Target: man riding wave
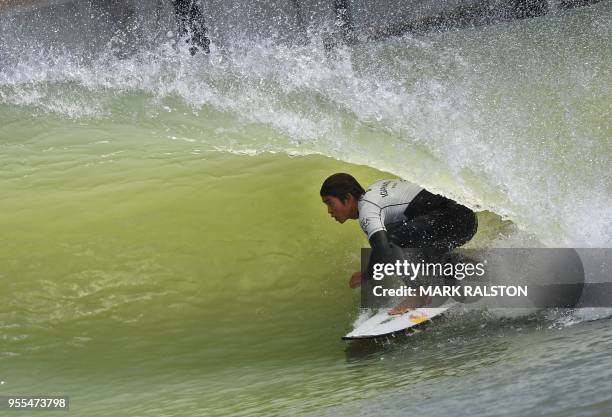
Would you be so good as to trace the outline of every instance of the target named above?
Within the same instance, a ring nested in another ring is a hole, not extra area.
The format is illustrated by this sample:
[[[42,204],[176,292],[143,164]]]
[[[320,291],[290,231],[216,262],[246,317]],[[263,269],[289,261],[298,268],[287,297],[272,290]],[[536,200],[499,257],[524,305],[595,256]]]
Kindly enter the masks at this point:
[[[441,253],[447,253],[469,241],[477,231],[477,219],[474,212],[450,199],[431,193],[422,187],[400,179],[383,180],[375,182],[365,190],[353,176],[345,173],[336,173],[327,178],[323,183],[320,192],[321,199],[327,206],[329,214],[341,224],[350,219],[358,220],[362,229],[366,234],[372,249],[371,259],[388,259],[392,248],[429,248]],[[426,300],[417,296],[404,301],[390,310],[388,314],[401,314],[414,308],[422,306]],[[362,281],[362,271],[352,274],[349,284],[352,289],[360,286]]]

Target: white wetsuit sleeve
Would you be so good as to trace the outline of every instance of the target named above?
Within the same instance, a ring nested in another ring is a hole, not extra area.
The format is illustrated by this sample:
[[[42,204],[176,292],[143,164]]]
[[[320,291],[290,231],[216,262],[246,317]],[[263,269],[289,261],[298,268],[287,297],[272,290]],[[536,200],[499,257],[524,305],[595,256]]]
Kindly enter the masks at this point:
[[[361,228],[366,234],[369,239],[375,233],[381,230],[386,230],[384,224],[383,211],[378,205],[367,200],[361,200],[359,206],[359,219]]]

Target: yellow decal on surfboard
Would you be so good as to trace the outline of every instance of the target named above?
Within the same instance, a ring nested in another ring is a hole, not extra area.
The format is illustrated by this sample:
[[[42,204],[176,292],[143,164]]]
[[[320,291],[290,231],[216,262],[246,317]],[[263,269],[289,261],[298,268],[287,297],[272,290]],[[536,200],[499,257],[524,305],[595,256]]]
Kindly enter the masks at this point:
[[[422,313],[414,313],[409,315],[409,320],[414,324],[419,324],[428,320],[428,318],[426,314]]]

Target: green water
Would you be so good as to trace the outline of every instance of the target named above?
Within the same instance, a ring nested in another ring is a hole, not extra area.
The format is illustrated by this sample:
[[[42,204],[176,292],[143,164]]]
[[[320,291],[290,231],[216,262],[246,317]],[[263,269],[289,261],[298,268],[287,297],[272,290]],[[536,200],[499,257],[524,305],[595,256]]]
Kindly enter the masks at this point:
[[[350,165],[319,156],[295,157],[267,154],[256,156],[197,151],[197,143],[156,139],[154,130],[109,124],[30,119],[9,135],[3,132],[3,197],[0,201],[3,258],[0,321],[2,325],[2,394],[69,394],[72,415],[271,415],[304,414],[352,415],[356,413],[402,415],[407,410],[424,415],[441,415],[452,397],[467,407],[476,390],[489,401],[500,402],[499,391],[513,389],[513,379],[521,375],[527,385],[567,378],[549,400],[575,416],[564,395],[571,395],[581,366],[589,368],[592,415],[605,415],[606,405],[599,405],[598,394],[609,400],[605,377],[610,330],[606,321],[566,329],[551,320],[522,320],[506,322],[473,314],[440,323],[437,327],[398,343],[348,344],[339,340],[357,316],[358,294],[346,285],[351,272],[359,267],[359,248],[367,243],[357,224],[340,225],[330,220],[317,194],[320,183],[330,172],[350,171],[366,183],[390,176],[370,168]],[[472,244],[477,247],[513,228],[491,213],[480,213],[481,229]],[[526,390],[526,403],[512,406],[515,413],[541,409],[541,398]],[[577,355],[567,356],[567,348],[587,354],[583,365]],[[502,415],[507,411],[484,408],[482,415]],[[566,361],[577,361],[577,368],[566,369]],[[560,351],[553,362],[550,349]]]
[[[70,415],[87,416],[330,415],[611,416],[611,330],[608,309],[547,313],[506,319],[481,312],[457,313],[412,336],[374,343],[347,343],[340,340],[358,316],[359,293],[348,288],[348,278],[360,265],[360,248],[368,244],[356,221],[341,225],[331,220],[318,195],[322,180],[333,172],[350,172],[364,184],[399,175],[460,200],[478,211],[479,230],[470,247],[580,244],[595,247],[610,243],[610,36],[610,1],[596,5],[526,21],[397,39],[340,50],[334,58],[312,44],[292,51],[280,46],[234,50],[209,61],[178,54],[81,64],[64,55],[55,60],[30,54],[0,74],[0,395],[58,394],[70,396]]]
[[[331,221],[317,193],[321,182],[332,171],[350,171],[367,183],[390,175],[366,167],[352,166],[319,156],[293,157],[282,155],[241,156],[220,152],[197,152],[194,143],[159,140],[152,131],[122,125],[33,119],[8,135],[3,134],[3,197],[0,202],[2,238],[2,356],[2,393],[60,393],[70,395],[72,413],[85,415],[152,415],[201,414],[268,413],[295,410],[296,402],[308,412],[340,401],[343,383],[347,392],[360,386],[353,381],[362,364],[347,365],[346,346],[340,339],[356,317],[357,293],[347,288],[350,272],[359,268],[359,248],[367,243],[357,224],[341,226]],[[489,233],[504,231],[504,223],[483,212],[482,220],[492,222]],[[339,390],[337,395],[318,403],[319,393]]]

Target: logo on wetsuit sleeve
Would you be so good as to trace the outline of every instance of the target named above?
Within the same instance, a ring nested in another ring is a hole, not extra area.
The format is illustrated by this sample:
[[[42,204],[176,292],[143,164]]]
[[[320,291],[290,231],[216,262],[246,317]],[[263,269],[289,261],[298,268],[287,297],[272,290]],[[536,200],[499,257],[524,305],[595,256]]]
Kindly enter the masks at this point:
[[[383,197],[387,197],[388,195],[388,191],[387,189],[388,185],[393,181],[386,181],[382,183],[380,190],[380,196]]]
[[[364,218],[360,220],[360,222],[361,228],[365,230],[369,224],[369,218]]]

